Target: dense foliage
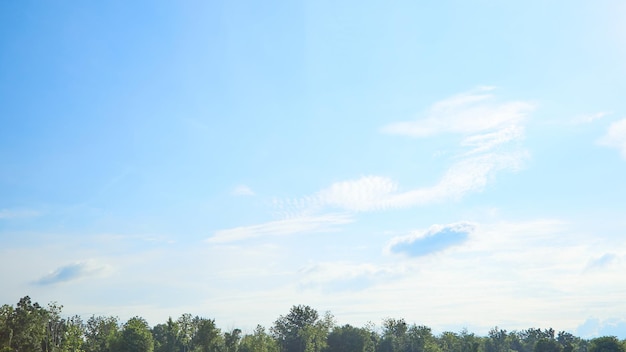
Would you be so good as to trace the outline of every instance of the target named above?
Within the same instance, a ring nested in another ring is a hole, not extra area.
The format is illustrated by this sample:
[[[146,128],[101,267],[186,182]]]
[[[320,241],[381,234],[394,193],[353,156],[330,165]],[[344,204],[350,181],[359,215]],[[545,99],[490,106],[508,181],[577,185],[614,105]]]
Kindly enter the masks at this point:
[[[433,334],[429,327],[406,323],[404,319],[385,319],[379,331],[371,326],[359,327],[348,325],[338,326],[329,312],[321,316],[311,307],[302,305],[292,307],[287,315],[279,317],[269,331],[259,325],[251,334],[242,334],[240,329],[224,332],[217,327],[214,320],[185,314],[174,320],[170,318],[164,323],[151,327],[142,317],[134,317],[122,324],[116,317],[92,316],[85,322],[78,316],[66,318],[61,317],[62,306],[52,302],[45,309],[27,296],[19,300],[15,307],[6,304],[0,307],[0,352],[212,352],[457,352],[626,352],[626,340],[621,341],[614,337],[608,336],[585,340],[563,331],[557,333],[552,329],[530,329],[510,332],[496,327],[489,331],[488,335],[481,337],[467,331]]]

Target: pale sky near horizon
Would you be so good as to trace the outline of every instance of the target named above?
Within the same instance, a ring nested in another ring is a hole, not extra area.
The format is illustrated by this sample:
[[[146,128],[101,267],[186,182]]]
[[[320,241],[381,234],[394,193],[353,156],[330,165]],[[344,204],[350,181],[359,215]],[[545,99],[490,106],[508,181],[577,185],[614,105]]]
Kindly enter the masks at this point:
[[[42,304],[58,300],[67,315],[117,315],[124,321],[138,314],[154,325],[187,312],[211,318],[222,328],[267,326],[297,303],[333,313],[340,324],[362,325],[392,317],[432,327],[435,332],[469,330],[483,335],[494,326],[510,330],[534,327],[569,331],[583,337],[615,335],[626,339],[626,2],[615,0],[582,1],[442,1],[435,2],[291,1],[235,2],[218,1],[0,2],[0,304],[14,304],[25,295]]]

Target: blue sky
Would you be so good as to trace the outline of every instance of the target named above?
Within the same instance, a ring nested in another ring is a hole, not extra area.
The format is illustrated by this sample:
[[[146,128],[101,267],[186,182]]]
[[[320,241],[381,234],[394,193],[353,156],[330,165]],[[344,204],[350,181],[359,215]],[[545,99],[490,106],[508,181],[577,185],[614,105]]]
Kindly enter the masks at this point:
[[[496,1],[296,2],[80,2],[46,3],[25,1],[0,3],[0,220],[0,302],[14,303],[27,294],[41,303],[60,301],[67,314],[143,316],[153,325],[187,312],[214,318],[220,326],[251,329],[258,323],[268,326],[294,304],[307,304],[321,311],[332,310],[338,322],[359,325],[393,316],[429,326],[439,332],[464,328],[484,335],[494,325],[508,330],[547,326],[587,336],[611,333],[626,339],[626,213],[626,64],[626,5],[621,1]]]

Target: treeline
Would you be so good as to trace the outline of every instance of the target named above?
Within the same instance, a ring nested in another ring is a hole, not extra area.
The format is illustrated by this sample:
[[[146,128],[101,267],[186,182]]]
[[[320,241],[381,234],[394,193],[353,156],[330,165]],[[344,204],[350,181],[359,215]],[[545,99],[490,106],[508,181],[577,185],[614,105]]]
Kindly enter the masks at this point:
[[[511,332],[495,327],[485,336],[478,336],[465,330],[458,332],[444,332],[438,335],[433,334],[429,327],[406,323],[404,319],[385,318],[379,330],[372,326],[358,327],[348,325],[338,326],[329,312],[322,315],[309,306],[293,306],[285,316],[280,316],[268,330],[259,325],[251,334],[243,334],[240,329],[223,332],[217,327],[214,320],[185,314],[152,327],[142,317],[134,317],[122,324],[117,317],[93,316],[85,321],[79,316],[65,318],[61,316],[62,306],[54,302],[44,308],[27,296],[19,300],[15,307],[5,304],[0,309],[0,352],[207,352],[211,351],[228,352],[495,352],[626,352],[626,340],[621,341],[611,336],[602,337],[586,340],[563,331],[557,333],[552,329],[529,329]]]

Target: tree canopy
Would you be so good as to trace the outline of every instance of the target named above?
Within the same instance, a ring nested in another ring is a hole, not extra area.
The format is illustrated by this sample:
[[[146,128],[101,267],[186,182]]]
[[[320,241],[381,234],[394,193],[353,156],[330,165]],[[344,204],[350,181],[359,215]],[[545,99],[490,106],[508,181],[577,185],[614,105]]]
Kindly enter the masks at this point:
[[[91,316],[84,322],[80,316],[64,317],[62,313],[63,306],[53,301],[45,308],[26,295],[14,306],[5,304],[0,307],[0,352],[626,352],[626,340],[620,340],[613,336],[604,336],[587,340],[564,331],[558,332],[550,328],[544,329],[531,328],[519,331],[509,331],[495,327],[485,336],[478,336],[465,330],[456,333],[447,331],[436,336],[428,326],[407,323],[403,318],[385,318],[379,331],[370,324],[365,327],[356,327],[349,324],[338,326],[330,312],[320,315],[317,310],[305,305],[294,305],[287,314],[279,316],[268,331],[259,324],[250,334],[236,328],[223,332],[217,326],[215,320],[185,313],[176,319],[170,317],[164,322],[151,327],[144,318],[136,316],[121,324],[117,317],[105,316]]]

